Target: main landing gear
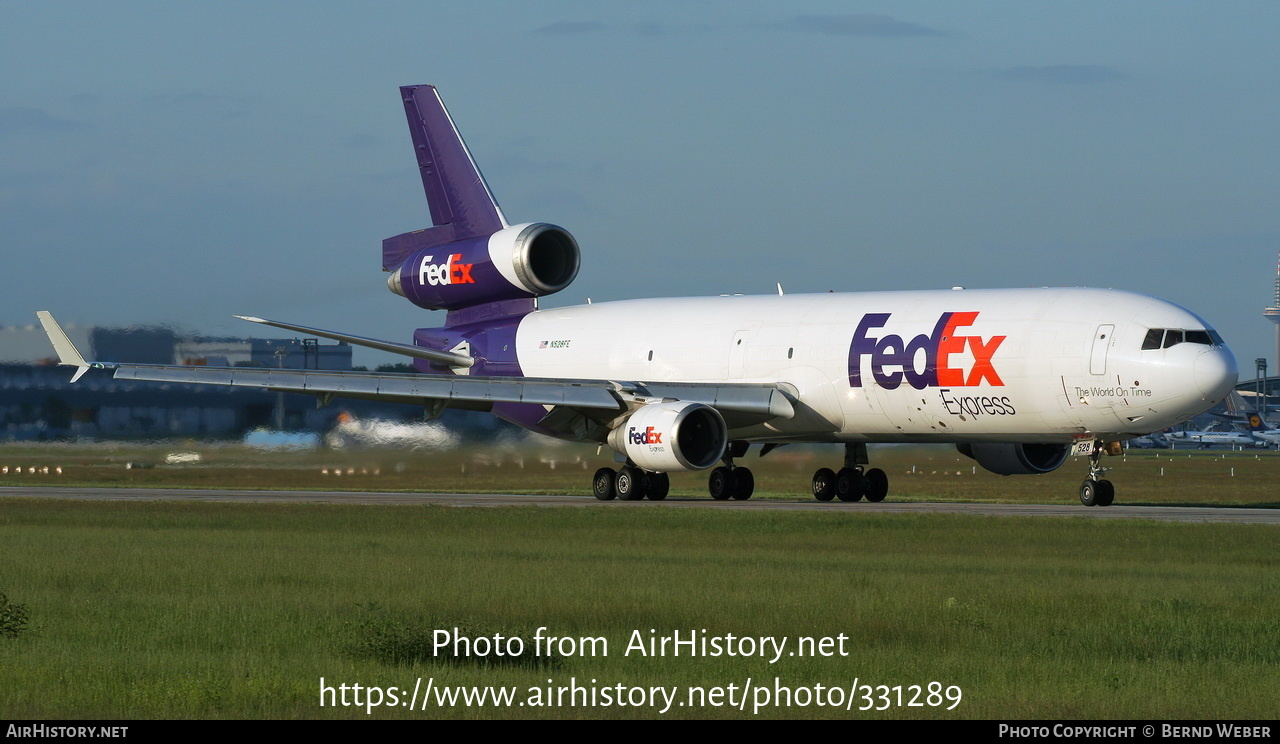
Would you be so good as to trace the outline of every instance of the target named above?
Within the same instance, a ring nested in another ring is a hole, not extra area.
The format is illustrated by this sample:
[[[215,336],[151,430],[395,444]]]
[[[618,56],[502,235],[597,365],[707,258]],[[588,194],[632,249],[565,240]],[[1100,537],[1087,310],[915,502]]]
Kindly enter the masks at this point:
[[[1095,440],[1092,451],[1089,456],[1090,469],[1088,478],[1080,485],[1080,499],[1082,504],[1087,507],[1098,506],[1110,506],[1114,500],[1114,486],[1110,481],[1103,478],[1107,470],[1101,464],[1101,459],[1104,453],[1111,454],[1117,454],[1121,443],[1115,442],[1104,445],[1100,440]]]
[[[871,502],[881,502],[886,498],[889,487],[887,475],[879,468],[864,469],[869,462],[865,443],[856,444],[846,444],[844,466],[837,472],[825,467],[816,471],[811,481],[812,493],[816,499],[822,501],[830,501],[834,498],[847,502],[857,502],[864,498]]]
[[[653,501],[663,500],[668,496],[670,486],[668,473],[648,472],[630,463],[616,470],[605,467],[596,471],[592,481],[593,495],[599,500],[641,500],[647,498]],[[747,442],[731,442],[723,458],[725,465],[712,469],[708,481],[708,491],[714,500],[745,500],[750,498],[754,491],[754,477],[750,469],[734,465],[734,459],[745,455],[749,447]]]
[[[608,467],[597,470],[592,481],[593,495],[599,500],[605,501],[616,499],[634,501],[645,499],[656,501],[665,499],[669,491],[669,476],[665,473],[650,472],[629,464],[616,471]]]
[[[754,491],[754,476],[749,468],[734,465],[733,459],[745,456],[750,444],[746,442],[730,442],[723,459],[726,464],[712,470],[708,479],[708,492],[714,500],[745,500],[750,498]]]
[[[880,502],[886,498],[889,488],[888,478],[882,469],[865,467],[869,462],[865,443],[845,445],[844,465],[838,472],[821,467],[812,478],[812,492],[819,501],[830,501],[835,498],[847,502],[867,501]],[[597,470],[592,481],[593,495],[599,500],[663,500],[668,494],[670,486],[668,474],[646,471],[629,462],[617,470],[607,467]],[[749,499],[753,495],[755,484],[753,472],[748,468],[736,465],[734,460],[746,456],[750,445],[746,442],[736,441],[730,443],[723,457],[723,465],[711,470],[708,480],[708,491],[712,498],[719,501]],[[761,452],[762,456],[778,445],[766,444]]]

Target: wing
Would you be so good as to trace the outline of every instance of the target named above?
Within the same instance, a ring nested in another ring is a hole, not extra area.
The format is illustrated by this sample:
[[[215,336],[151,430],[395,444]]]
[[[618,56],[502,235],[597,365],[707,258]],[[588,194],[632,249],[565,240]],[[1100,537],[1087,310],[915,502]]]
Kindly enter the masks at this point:
[[[372,399],[424,405],[437,414],[445,407],[489,411],[496,403],[524,403],[550,407],[539,425],[573,438],[601,442],[614,420],[648,403],[676,400],[703,403],[719,410],[730,429],[794,417],[793,394],[783,385],[759,384],[655,382],[612,380],[463,376],[448,374],[418,374],[145,364],[87,361],[47,311],[37,313],[63,365],[76,367],[73,383],[90,369],[112,370],[116,379],[249,387],[272,391],[317,395],[323,405],[335,397]],[[390,351],[402,345],[256,319],[260,322]],[[398,353],[437,360],[457,355],[412,347]]]

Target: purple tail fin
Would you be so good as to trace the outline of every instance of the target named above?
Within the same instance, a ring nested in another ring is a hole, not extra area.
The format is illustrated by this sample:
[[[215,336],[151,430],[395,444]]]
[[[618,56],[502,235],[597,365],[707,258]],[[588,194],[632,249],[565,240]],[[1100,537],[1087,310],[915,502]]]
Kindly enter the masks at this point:
[[[418,164],[434,227],[399,235],[383,241],[383,269],[388,272],[398,269],[409,254],[418,249],[433,247],[471,238],[488,236],[508,226],[504,217],[439,96],[435,87],[430,85],[400,87]]]

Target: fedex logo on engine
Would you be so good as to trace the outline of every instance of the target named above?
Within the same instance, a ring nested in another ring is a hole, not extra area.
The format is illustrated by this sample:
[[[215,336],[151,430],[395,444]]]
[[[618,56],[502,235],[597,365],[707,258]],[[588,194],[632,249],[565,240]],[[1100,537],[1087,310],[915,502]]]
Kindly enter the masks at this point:
[[[418,272],[420,285],[427,285],[442,286],[456,284],[476,283],[470,274],[475,263],[469,264],[460,263],[463,254],[451,254],[445,264],[432,264],[433,256],[429,255],[422,256]]]
[[[912,388],[976,386],[985,383],[995,386],[1004,385],[992,363],[992,357],[1006,336],[957,335],[959,330],[974,323],[979,312],[946,312],[941,314],[930,335],[920,334],[908,341],[895,334],[873,335],[875,329],[885,327],[891,313],[870,313],[863,316],[854,334],[849,357],[849,380],[852,387],[863,387],[863,360],[866,356],[874,382],[887,389],[895,389],[905,380]],[[972,356],[972,365],[967,371],[958,365],[964,361],[953,361],[953,355],[961,356],[967,350]]]
[[[663,434],[655,429],[655,427],[649,426],[643,430],[639,430],[635,427],[630,427],[628,431],[628,440],[630,444],[638,445],[661,444]]]

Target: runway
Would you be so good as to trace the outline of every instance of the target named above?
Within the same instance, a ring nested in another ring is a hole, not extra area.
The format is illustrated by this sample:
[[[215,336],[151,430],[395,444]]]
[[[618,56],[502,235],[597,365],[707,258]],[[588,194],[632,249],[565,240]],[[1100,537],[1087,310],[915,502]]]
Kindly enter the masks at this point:
[[[900,514],[941,513],[1012,517],[1072,517],[1102,519],[1139,519],[1182,522],[1205,522],[1280,525],[1280,509],[1221,507],[1138,506],[1085,507],[1079,504],[1047,505],[899,502],[887,501],[879,503],[772,499],[740,501],[715,501],[708,498],[672,498],[659,502],[598,501],[588,496],[554,496],[540,495],[314,491],[276,491],[189,489],[22,487],[0,487],[0,498],[35,498],[113,501],[193,501],[239,503],[313,503],[452,506],[456,507],[507,507],[512,506],[573,507],[606,509],[665,508],[697,508],[748,511],[834,512],[854,516],[865,513]]]

